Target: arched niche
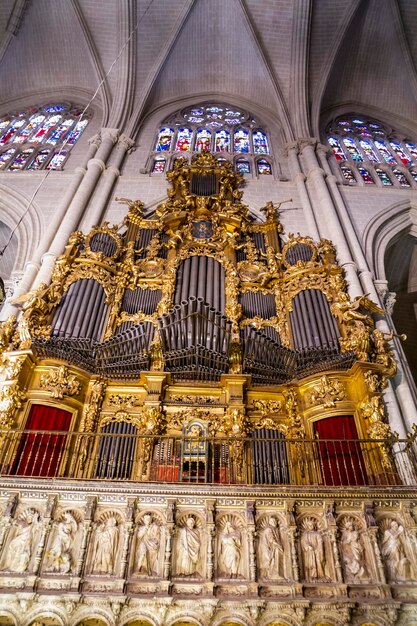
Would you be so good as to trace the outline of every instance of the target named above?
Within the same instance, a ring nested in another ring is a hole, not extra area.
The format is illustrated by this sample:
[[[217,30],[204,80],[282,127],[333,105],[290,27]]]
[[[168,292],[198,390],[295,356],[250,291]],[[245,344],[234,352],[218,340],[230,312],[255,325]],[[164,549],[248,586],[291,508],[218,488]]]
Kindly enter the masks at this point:
[[[413,234],[406,232],[390,244],[385,251],[384,262],[389,291],[395,293],[395,304],[392,311],[392,318],[397,334],[407,334],[407,340],[402,344],[414,379],[417,383],[417,257],[417,237]]]
[[[0,622],[1,626],[14,626],[16,625],[16,621],[10,616],[0,613]]]
[[[154,626],[148,620],[136,619],[135,620],[127,622],[125,625],[126,626]]]
[[[79,622],[78,622],[76,626],[108,626],[108,625],[104,620],[96,618],[87,618],[89,619],[84,619]],[[136,623],[141,624],[141,621]],[[147,625],[148,623],[142,622]]]
[[[61,626],[61,622],[56,618],[50,616],[47,616],[43,617],[39,617],[29,623],[29,626]]]

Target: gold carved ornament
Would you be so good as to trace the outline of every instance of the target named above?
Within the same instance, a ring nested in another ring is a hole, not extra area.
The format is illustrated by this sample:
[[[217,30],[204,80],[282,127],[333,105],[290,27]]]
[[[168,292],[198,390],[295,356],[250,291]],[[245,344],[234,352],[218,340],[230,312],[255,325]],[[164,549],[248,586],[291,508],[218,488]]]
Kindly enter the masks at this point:
[[[14,415],[17,410],[21,408],[26,395],[21,390],[17,383],[13,383],[11,384],[4,384],[0,391],[0,430],[8,430],[14,425]]]
[[[326,408],[332,408],[336,406],[336,402],[346,399],[346,392],[343,384],[334,378],[334,380],[330,379],[324,374],[320,379],[319,383],[313,387],[312,391],[309,392],[306,399],[310,406],[322,405]]]
[[[389,471],[393,470],[392,451],[393,434],[389,426],[386,422],[385,414],[385,410],[382,398],[380,393],[361,403],[360,408],[364,419],[368,420],[367,433],[370,439],[380,440],[377,444],[380,450],[382,463],[383,467]]]
[[[71,374],[66,366],[61,366],[57,369],[52,369],[48,372],[42,375],[40,379],[40,387],[51,392],[51,397],[57,399],[63,399],[65,395],[69,396],[78,395],[81,389],[81,384],[77,379],[75,375]]]
[[[282,401],[274,401],[254,400],[251,407],[261,415],[256,417],[253,423],[253,428],[258,429],[268,428],[274,430],[280,430],[278,423],[278,414],[282,412]]]
[[[341,291],[331,306],[331,311],[338,321],[342,331],[342,337],[340,340],[340,344],[342,351],[354,351],[358,360],[365,361],[369,361],[370,357],[371,343],[371,333],[374,327],[374,322],[368,313],[361,312],[360,309],[375,313],[382,314],[382,310],[365,296],[358,296],[352,303],[349,299],[348,294]]]

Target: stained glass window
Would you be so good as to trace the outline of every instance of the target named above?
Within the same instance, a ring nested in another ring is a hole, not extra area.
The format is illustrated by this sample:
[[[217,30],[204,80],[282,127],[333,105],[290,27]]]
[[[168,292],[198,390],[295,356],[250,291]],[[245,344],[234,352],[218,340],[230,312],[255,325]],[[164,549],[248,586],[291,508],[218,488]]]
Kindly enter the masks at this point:
[[[249,133],[243,129],[238,129],[234,134],[234,144],[235,152],[244,153],[249,153]]]
[[[411,183],[407,176],[407,170],[404,172],[398,169],[400,165],[407,168],[417,164],[417,142],[407,139],[399,139],[398,131],[385,125],[377,120],[352,115],[334,119],[327,127],[326,132],[327,140],[341,169],[346,165],[345,152],[354,162],[351,166],[353,175],[357,178],[359,173],[365,182],[371,184],[375,181],[376,175],[384,186],[393,187],[393,175],[396,179],[402,187],[410,187]],[[417,182],[416,176],[410,171],[414,181]],[[367,163],[366,168],[361,165],[365,159]],[[341,172],[346,179],[346,170]],[[384,168],[376,166],[380,163],[384,165]]]
[[[83,112],[81,108],[58,104],[39,107],[31,107],[26,110],[7,115],[0,119],[0,145],[15,144],[19,146],[19,151],[12,160],[3,153],[0,157],[0,168],[12,171],[27,169],[32,170],[42,169],[47,165],[51,151],[41,148],[46,144],[53,145],[56,149],[56,155],[63,146],[67,144],[69,148],[76,142],[89,123],[89,116],[85,116],[81,121],[80,117]],[[69,155],[69,151],[65,150],[65,158]],[[62,160],[58,159],[62,165]]]
[[[171,128],[162,128],[159,133],[156,145],[156,151],[160,152],[161,151],[170,151],[171,143],[174,132]]]
[[[253,140],[254,154],[269,154],[269,151],[266,134],[259,130],[255,132],[254,131],[252,136]]]
[[[157,156],[154,160],[152,170],[153,173],[163,173],[165,169],[166,164],[166,160],[165,157]]]
[[[383,158],[387,163],[392,164],[396,164],[396,161],[394,157],[390,152],[386,146],[382,141],[375,140],[375,145],[381,154]]]
[[[245,174],[249,174],[250,172],[250,165],[249,161],[242,159],[238,159],[236,162],[236,170],[238,173]]]
[[[374,184],[374,181],[371,175],[368,170],[362,167],[358,167],[358,170],[363,179],[366,184]]]
[[[226,153],[234,155],[244,154],[249,156],[243,160],[247,164],[239,165],[245,173],[258,171],[254,160],[255,155],[271,154],[271,147],[267,132],[259,126],[257,120],[249,113],[221,103],[211,102],[187,108],[173,114],[164,121],[164,125],[159,129],[157,140],[148,161],[150,171],[154,172],[155,158],[158,152],[166,152],[170,154],[169,162],[172,166],[175,152],[185,152],[198,153],[204,151],[210,151],[214,153]],[[60,132],[64,132],[58,124],[54,131],[49,134],[49,142]]]
[[[373,162],[378,162],[378,158],[375,153],[370,142],[370,141],[361,139],[363,140],[360,140],[360,145],[367,159]]]
[[[413,170],[410,170],[410,173],[414,180],[415,181],[417,182],[417,171]]]
[[[47,166],[47,170],[48,169],[56,170],[61,168],[63,164],[67,157],[67,151],[63,151],[60,153],[55,154]]]
[[[11,158],[15,152],[15,149],[11,148],[0,155],[0,169],[4,169]]]
[[[375,170],[379,178],[384,186],[392,186],[392,183],[387,173],[381,169],[380,168],[376,168]]]
[[[18,153],[15,158],[9,166],[9,170],[13,171],[22,169],[26,166],[29,159],[34,151],[33,147],[22,151]]]
[[[340,161],[345,160],[345,156],[340,146],[340,144],[338,140],[334,137],[329,136],[331,137],[328,137],[328,142],[331,147],[334,154],[337,160]]]
[[[50,154],[50,150],[41,150],[35,157],[27,168],[29,170],[36,170],[41,169],[43,165],[48,158]]]
[[[345,165],[341,165],[341,171],[344,178],[350,183],[355,183],[357,182],[351,168]]]
[[[262,175],[271,175],[272,173],[272,169],[270,163],[268,162],[264,159],[259,159],[257,162],[257,169],[259,174]]]
[[[206,151],[210,151],[211,147],[211,132],[206,129],[198,129],[197,134],[195,148],[196,152]]]
[[[185,128],[180,128],[177,135],[177,139],[175,149],[177,151],[190,151],[191,147],[192,132],[190,128],[183,127]]]
[[[354,161],[358,162],[362,162],[363,160],[357,148],[356,144],[354,140],[350,138],[345,138],[344,137],[343,142],[351,157]]]
[[[404,174],[399,170],[397,169],[393,169],[393,173],[399,182],[401,186],[406,187],[410,187],[410,184],[408,180]]]
[[[230,134],[227,130],[223,130],[215,132],[215,152],[230,152]]]
[[[411,161],[407,156],[398,142],[390,142],[390,144],[393,150],[397,155],[403,165],[407,166],[411,165]]]

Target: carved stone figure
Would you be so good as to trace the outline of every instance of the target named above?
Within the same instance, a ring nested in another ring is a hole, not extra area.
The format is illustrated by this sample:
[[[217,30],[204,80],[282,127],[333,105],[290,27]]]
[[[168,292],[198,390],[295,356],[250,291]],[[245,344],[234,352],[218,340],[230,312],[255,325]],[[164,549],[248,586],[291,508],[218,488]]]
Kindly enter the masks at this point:
[[[93,567],[93,573],[106,574],[113,574],[117,555],[119,536],[119,528],[117,524],[117,520],[111,516],[101,522],[96,530],[94,550],[92,559]]]
[[[381,540],[381,554],[384,559],[386,567],[389,582],[400,582],[408,580],[413,577],[412,565],[406,554],[406,540],[404,527],[395,520],[391,520],[383,532]]]
[[[358,583],[369,579],[365,561],[365,553],[359,532],[355,527],[354,520],[349,518],[343,521],[339,546],[340,544],[341,557],[344,570],[345,582],[350,583]]]
[[[321,532],[317,527],[317,521],[313,518],[306,518],[303,524],[303,528],[301,536],[301,547],[303,560],[305,580],[308,582],[314,582],[321,581],[326,579],[325,570],[325,558],[323,537]]]
[[[281,539],[279,526],[276,517],[272,516],[268,519],[267,525],[259,532],[259,564],[261,576],[267,579],[281,579],[285,578],[284,569],[284,547]]]
[[[161,530],[159,525],[155,522],[151,513],[146,513],[143,517],[143,522],[139,527],[137,533],[136,562],[135,572],[139,574],[145,574],[149,576],[157,575],[157,566],[160,547]]]
[[[196,522],[194,517],[190,515],[185,521],[185,522],[178,530],[177,548],[176,571],[178,575],[184,576],[188,576],[195,574],[198,565],[201,547],[201,538],[199,529],[196,526]]]
[[[23,573],[27,571],[35,545],[36,536],[39,529],[39,513],[33,509],[29,509],[22,512],[17,519],[17,529],[12,540],[10,542],[7,551],[6,556],[1,569],[17,573]]]
[[[73,567],[72,558],[72,550],[76,533],[78,528],[77,522],[70,512],[65,512],[56,526],[55,534],[50,548],[46,554],[46,571],[64,574],[69,573]]]
[[[219,574],[232,578],[236,578],[238,575],[242,551],[241,535],[238,529],[233,526],[231,521],[225,521],[224,527],[219,536],[219,543],[220,547],[219,554]]]

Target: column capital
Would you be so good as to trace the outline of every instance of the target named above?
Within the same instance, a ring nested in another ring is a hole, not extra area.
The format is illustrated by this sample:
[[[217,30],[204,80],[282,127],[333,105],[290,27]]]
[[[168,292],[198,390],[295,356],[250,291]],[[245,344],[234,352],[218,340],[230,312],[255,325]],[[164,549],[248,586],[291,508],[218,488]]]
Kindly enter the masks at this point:
[[[102,141],[107,140],[105,139],[110,139],[114,145],[118,140],[120,135],[120,133],[119,129],[107,128],[102,128],[100,132],[101,137]]]
[[[135,141],[130,138],[126,135],[125,134],[121,134],[118,139],[118,149],[119,147],[129,154],[131,154],[135,149]]]
[[[306,147],[310,147],[315,148],[317,144],[317,139],[312,137],[307,137],[305,138],[301,138],[298,140],[299,150],[302,152]]]
[[[101,142],[101,134],[99,131],[97,134],[91,137],[88,141],[89,145],[93,145],[97,147],[97,148],[100,146]]]
[[[285,144],[284,148],[285,156],[288,157],[290,151],[295,151],[296,154],[298,154],[298,147],[299,149],[298,141],[293,141],[286,144]]]
[[[319,152],[321,152],[326,155],[331,155],[332,153],[331,149],[327,146],[319,142],[317,142],[316,149]]]

